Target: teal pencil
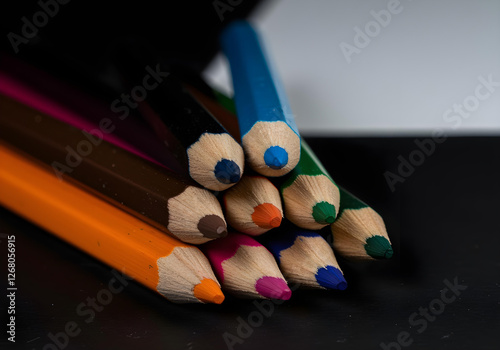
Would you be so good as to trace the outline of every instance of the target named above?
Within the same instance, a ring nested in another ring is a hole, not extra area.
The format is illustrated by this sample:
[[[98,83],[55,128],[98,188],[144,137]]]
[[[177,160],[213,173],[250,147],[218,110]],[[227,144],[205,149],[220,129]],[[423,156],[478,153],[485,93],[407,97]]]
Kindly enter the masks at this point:
[[[339,214],[337,219],[331,226],[333,237],[333,248],[341,255],[347,258],[364,259],[387,259],[392,257],[393,251],[386,229],[384,222],[380,215],[362,201],[341,187],[340,188],[341,197]]]

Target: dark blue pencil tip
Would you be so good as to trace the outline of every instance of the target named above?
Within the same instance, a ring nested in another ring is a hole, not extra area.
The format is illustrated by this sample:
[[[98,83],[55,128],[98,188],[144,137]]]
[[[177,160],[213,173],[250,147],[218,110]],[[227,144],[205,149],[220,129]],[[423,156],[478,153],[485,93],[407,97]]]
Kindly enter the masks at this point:
[[[288,162],[288,154],[282,147],[278,146],[270,146],[266,151],[264,155],[264,160],[267,166],[273,169],[280,169],[284,167]]]
[[[241,171],[239,166],[232,160],[222,159],[216,165],[214,171],[215,176],[220,183],[227,184],[235,183],[239,181],[241,177]]]
[[[335,267],[331,266],[327,266],[319,269],[316,274],[316,279],[319,285],[325,288],[343,290],[347,289],[347,283],[344,277],[339,269]]]

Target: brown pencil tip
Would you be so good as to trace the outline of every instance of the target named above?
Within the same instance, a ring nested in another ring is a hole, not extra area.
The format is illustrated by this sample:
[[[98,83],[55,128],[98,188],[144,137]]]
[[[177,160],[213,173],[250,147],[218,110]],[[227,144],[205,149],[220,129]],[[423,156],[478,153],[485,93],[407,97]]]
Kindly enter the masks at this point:
[[[227,236],[227,226],[225,222],[221,217],[217,215],[212,214],[203,217],[199,221],[197,226],[199,231],[206,237],[211,239],[220,238]]]
[[[280,226],[282,219],[282,213],[275,205],[268,203],[262,203],[255,207],[252,215],[252,219],[255,224],[260,227],[266,229],[270,229],[275,228]]]
[[[222,292],[218,284],[212,279],[205,278],[195,286],[193,291],[196,298],[205,303],[211,303],[220,304],[224,301],[225,297]]]

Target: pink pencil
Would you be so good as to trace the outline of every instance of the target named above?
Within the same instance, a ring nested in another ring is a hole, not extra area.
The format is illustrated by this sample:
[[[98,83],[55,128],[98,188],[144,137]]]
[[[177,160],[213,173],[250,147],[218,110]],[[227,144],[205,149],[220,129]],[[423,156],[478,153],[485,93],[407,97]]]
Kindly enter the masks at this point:
[[[80,129],[89,132],[96,129],[96,126],[89,122],[79,115],[55,102],[49,98],[11,77],[0,71],[0,93],[39,111]],[[101,132],[103,139],[134,154],[153,162],[158,165],[164,166],[152,158],[140,151],[130,144],[111,134]]]
[[[237,233],[230,233],[227,237],[215,240],[202,246],[203,251],[210,261],[215,272],[223,288],[227,291],[239,296],[249,298],[264,298],[288,300],[291,296],[291,292],[272,255],[265,247],[252,238],[243,234]]]

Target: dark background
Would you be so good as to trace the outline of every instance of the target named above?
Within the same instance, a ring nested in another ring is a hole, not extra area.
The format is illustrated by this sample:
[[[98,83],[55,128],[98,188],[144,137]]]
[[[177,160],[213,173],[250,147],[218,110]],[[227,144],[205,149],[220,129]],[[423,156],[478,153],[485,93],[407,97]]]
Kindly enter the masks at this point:
[[[412,137],[401,138],[306,138],[336,181],[365,200],[384,217],[396,253],[391,260],[376,262],[351,262],[339,259],[349,285],[346,291],[296,291],[289,302],[274,306],[274,312],[234,349],[312,348],[325,349],[381,349],[379,344],[395,342],[401,331],[408,331],[413,341],[409,349],[497,349],[500,325],[500,224],[498,220],[500,189],[500,137],[448,138],[392,192],[383,176],[387,170],[397,174],[400,154],[406,159],[417,148]],[[16,347],[6,341],[7,335],[3,330],[0,339],[1,348],[41,349],[49,342],[48,333],[62,332],[67,321],[75,321],[82,330],[80,335],[70,339],[67,349],[225,349],[224,332],[238,337],[238,317],[246,320],[258,310],[252,301],[228,297],[222,305],[174,305],[138,284],[132,283],[88,323],[74,311],[78,305],[105,288],[113,276],[109,268],[4,209],[0,209],[0,255],[6,266],[7,235],[16,235],[17,324]],[[80,76],[106,77],[108,53],[118,41],[131,36],[143,38],[156,48],[171,62],[183,62],[199,72],[217,50],[217,33],[233,17],[245,17],[256,3],[244,0],[221,20],[214,9],[212,1],[126,2],[73,1],[60,7],[60,11],[27,45],[21,44],[18,56],[42,68],[78,81]],[[439,298],[446,278],[452,282],[455,278],[468,288],[419,334],[419,327],[410,328],[409,317],[421,307],[428,308],[433,299]],[[13,53],[4,33],[20,32],[21,18],[40,10],[36,2],[16,1],[5,5],[0,13],[3,52]],[[1,303],[3,324],[7,324],[6,297]],[[7,271],[4,267],[0,283],[6,291]],[[260,4],[259,11],[265,10],[267,4]]]

